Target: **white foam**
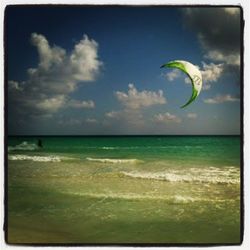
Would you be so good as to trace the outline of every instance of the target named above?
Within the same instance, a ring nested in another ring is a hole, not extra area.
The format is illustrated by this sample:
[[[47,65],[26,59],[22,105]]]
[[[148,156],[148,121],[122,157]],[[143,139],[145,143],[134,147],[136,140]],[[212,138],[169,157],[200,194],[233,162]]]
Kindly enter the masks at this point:
[[[120,159],[104,158],[94,158],[89,157],[85,158],[89,161],[91,161],[105,163],[110,163],[114,164],[119,163],[135,163],[140,162],[139,160],[135,159]]]
[[[24,141],[20,144],[15,146],[10,146],[8,147],[8,151],[22,150],[31,151],[39,149],[39,148],[36,144],[30,143],[26,142],[28,141]]]
[[[62,157],[54,156],[37,156],[21,155],[9,155],[8,158],[9,160],[13,160],[13,161],[17,160],[21,161],[25,160],[29,160],[39,162],[60,162],[62,159]]]
[[[204,169],[200,168],[192,168],[183,170],[169,170],[158,172],[141,171],[123,172],[121,173],[128,177],[145,179],[158,180],[173,182],[190,182],[203,183],[226,184],[237,184],[240,182],[240,178],[239,169],[235,167],[231,167],[218,168],[212,167]]]
[[[66,192],[66,194],[78,196],[84,196],[93,198],[104,199],[114,199],[135,200],[157,200],[157,201],[161,200],[169,202],[178,204],[196,202],[217,202],[234,201],[234,199],[219,199],[203,198],[195,196],[196,197],[181,195],[175,195],[171,196],[167,195],[157,195],[155,194],[151,195],[147,194],[129,193],[115,193],[111,192],[107,193],[96,193],[84,192],[80,192],[76,191],[78,192]]]
[[[119,149],[118,147],[102,147],[102,149],[106,150],[110,150]]]

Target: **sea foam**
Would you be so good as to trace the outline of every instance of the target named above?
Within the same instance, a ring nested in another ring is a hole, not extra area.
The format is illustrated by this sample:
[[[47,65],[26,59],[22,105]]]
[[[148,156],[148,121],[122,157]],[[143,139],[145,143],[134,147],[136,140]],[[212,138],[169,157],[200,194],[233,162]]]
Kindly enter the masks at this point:
[[[18,161],[29,160],[39,162],[60,162],[62,159],[62,157],[54,156],[37,156],[21,155],[9,155],[8,158],[10,160],[14,160],[12,161],[18,160],[16,161],[20,160]]]
[[[26,142],[28,141],[23,141],[22,143],[15,146],[9,146],[8,149],[9,153],[11,151],[23,150],[24,151],[33,151],[39,149],[39,148],[36,144],[30,143]]]
[[[112,199],[133,200],[154,200],[158,201],[160,200],[165,201],[169,203],[178,204],[188,203],[195,202],[214,202],[218,203],[219,202],[223,202],[228,201],[226,202],[234,201],[234,199],[224,199],[201,197],[194,196],[180,195],[159,195],[155,194],[155,193],[151,195],[149,194],[127,193],[116,193],[112,192],[106,193],[100,193],[82,192],[76,191],[78,192],[64,192],[62,193],[77,196],[83,196],[93,198],[101,199],[101,201],[105,201],[107,199]]]
[[[172,182],[187,182],[202,183],[225,184],[237,184],[240,182],[239,173],[239,169],[235,167],[229,167],[220,168],[210,167],[205,169],[193,168],[188,169],[184,170],[168,170],[159,172],[139,171],[134,171],[128,172],[124,171],[120,173],[124,175],[124,176],[134,178],[154,180],[158,180]]]
[[[94,158],[88,157],[86,159],[89,161],[91,161],[105,163],[110,163],[114,164],[119,163],[137,163],[141,161],[137,159],[120,159],[104,158]]]

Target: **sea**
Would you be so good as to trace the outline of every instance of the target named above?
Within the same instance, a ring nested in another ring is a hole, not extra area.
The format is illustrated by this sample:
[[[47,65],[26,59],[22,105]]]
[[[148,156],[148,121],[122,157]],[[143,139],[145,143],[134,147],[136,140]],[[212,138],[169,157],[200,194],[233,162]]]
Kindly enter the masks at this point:
[[[241,138],[237,136],[27,136],[8,136],[6,152],[8,157],[5,172],[7,176],[7,213],[6,218],[7,242],[15,244],[100,244],[220,244],[239,244],[241,240]]]

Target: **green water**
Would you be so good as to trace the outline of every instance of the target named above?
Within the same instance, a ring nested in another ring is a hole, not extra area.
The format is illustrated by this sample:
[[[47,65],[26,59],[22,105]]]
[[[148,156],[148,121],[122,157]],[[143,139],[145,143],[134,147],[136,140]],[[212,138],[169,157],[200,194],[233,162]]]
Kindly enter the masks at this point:
[[[41,137],[43,148],[36,147],[38,137],[9,137],[8,144],[8,242],[13,243],[184,243],[240,243],[240,137],[163,137]]]

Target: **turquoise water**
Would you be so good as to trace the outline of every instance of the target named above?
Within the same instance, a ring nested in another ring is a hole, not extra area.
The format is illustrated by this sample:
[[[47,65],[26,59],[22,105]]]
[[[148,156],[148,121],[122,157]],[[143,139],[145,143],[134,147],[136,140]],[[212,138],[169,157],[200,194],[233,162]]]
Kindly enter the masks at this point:
[[[8,237],[10,242],[15,243],[239,243],[240,239],[240,137],[200,136],[189,137],[181,136],[156,136],[152,137],[8,137],[8,182],[9,210]],[[39,148],[37,144],[38,139],[42,140],[43,147]]]
[[[96,137],[92,138],[86,137],[42,137],[43,147],[42,151],[37,149],[35,153],[47,154],[56,153],[75,156],[84,159],[87,157],[96,157],[127,158],[131,157],[142,158],[147,160],[162,159],[178,161],[202,162],[213,163],[218,165],[233,164],[231,165],[239,164],[240,156],[239,152],[240,148],[240,141],[239,137],[162,137]],[[13,137],[9,139],[8,146],[14,146],[19,145],[25,141],[31,145],[36,144],[39,137],[20,137],[22,138]],[[22,151],[25,151],[25,145],[24,147]],[[13,151],[10,148],[9,152]]]

